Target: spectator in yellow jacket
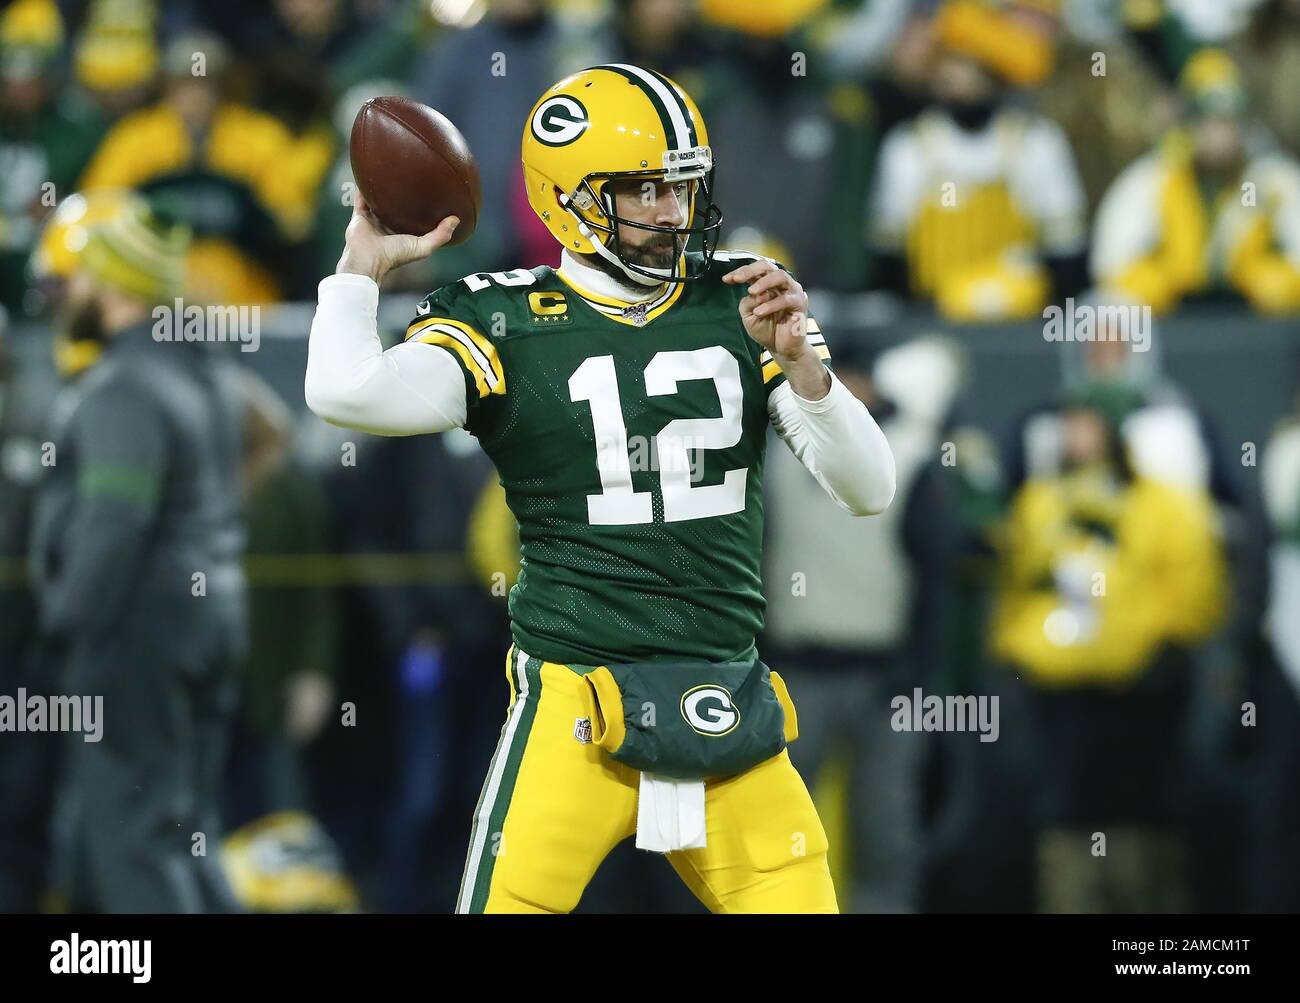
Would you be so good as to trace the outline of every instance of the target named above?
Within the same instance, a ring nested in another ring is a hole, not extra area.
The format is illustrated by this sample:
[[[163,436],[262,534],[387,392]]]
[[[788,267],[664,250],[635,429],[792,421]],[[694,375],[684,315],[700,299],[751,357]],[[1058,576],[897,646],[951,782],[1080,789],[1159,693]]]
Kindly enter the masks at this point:
[[[84,174],[79,189],[87,194],[105,188],[132,188],[153,194],[165,193],[191,225],[195,238],[187,262],[186,297],[201,302],[234,305],[264,303],[281,299],[282,283],[275,263],[283,258],[284,248],[305,238],[313,217],[317,190],[332,160],[332,143],[311,132],[299,140],[274,117],[224,98],[222,82],[229,54],[216,36],[195,35],[178,38],[169,48],[165,59],[166,82],[161,102],[123,118],[109,133]]]
[[[1256,310],[1267,314],[1300,311],[1300,164],[1279,149],[1250,116],[1238,68],[1222,50],[1205,49],[1188,61],[1179,82],[1190,111],[1184,126],[1171,131],[1155,150],[1135,162],[1116,179],[1098,209],[1092,253],[1092,273],[1098,281],[1160,311],[1173,309],[1186,296],[1227,291],[1240,295]]]
[[[958,322],[991,322],[1036,316],[1047,302],[1078,293],[1085,283],[1086,202],[1072,148],[1058,123],[1013,101],[1014,90],[1040,86],[1053,62],[1052,18],[1024,19],[1020,4],[999,10],[971,0],[951,0],[940,8],[931,25],[937,51],[930,73],[932,105],[913,120],[898,124],[884,136],[870,199],[869,242],[875,255],[877,282],[881,287],[933,302],[944,317]]]
[[[1207,495],[1132,474],[1114,424],[1081,400],[1068,407],[1063,418],[1064,460],[1061,474],[1029,479],[1016,494],[1001,541],[1001,583],[992,625],[993,653],[1027,684],[1027,706],[1037,738],[1031,808],[1037,829],[1037,881],[1041,912],[1170,912],[1188,908],[1183,829],[1188,805],[1186,752],[1192,675],[1189,650],[1209,637],[1224,620],[1227,586],[1225,561]]]
[[[1057,477],[1029,479],[1015,497],[1002,541],[1002,585],[993,634],[995,653],[1026,673],[1034,685],[1048,687],[1100,684],[1122,686],[1141,673],[1166,644],[1191,646],[1211,633],[1223,619],[1226,589],[1225,557],[1215,531],[1210,498],[1140,476],[1128,479],[1115,432],[1102,413],[1078,406],[1064,414],[1065,471]]]

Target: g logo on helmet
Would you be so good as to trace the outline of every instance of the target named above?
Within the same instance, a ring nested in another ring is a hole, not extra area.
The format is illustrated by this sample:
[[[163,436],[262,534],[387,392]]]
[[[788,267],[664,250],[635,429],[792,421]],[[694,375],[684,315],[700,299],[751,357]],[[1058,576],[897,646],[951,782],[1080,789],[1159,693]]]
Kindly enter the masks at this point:
[[[692,688],[683,694],[680,704],[681,714],[693,730],[707,737],[719,737],[730,733],[739,724],[740,716],[734,705],[730,693],[722,687],[707,684]]]
[[[577,139],[588,127],[590,123],[586,109],[577,99],[566,95],[559,95],[543,102],[535,111],[531,120],[531,130],[536,139],[545,145],[554,147],[568,145]]]

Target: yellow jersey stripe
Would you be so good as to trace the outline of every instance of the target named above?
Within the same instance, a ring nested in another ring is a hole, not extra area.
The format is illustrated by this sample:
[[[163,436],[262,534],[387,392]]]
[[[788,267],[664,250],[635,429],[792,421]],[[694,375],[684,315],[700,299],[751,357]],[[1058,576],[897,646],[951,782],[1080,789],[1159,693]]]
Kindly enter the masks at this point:
[[[601,295],[581,287],[560,271],[556,270],[555,274],[581,297],[591,303],[597,303],[609,307],[623,308],[629,305],[627,302]],[[679,268],[684,272],[684,262],[685,256],[683,255]],[[675,283],[678,289],[682,288],[685,283]]]
[[[622,309],[636,304],[619,303],[616,310],[598,303],[586,301],[586,297],[579,293],[580,297],[603,316],[612,321],[631,326],[642,326],[633,319],[622,315]],[[644,324],[659,317],[674,305],[684,292],[684,284],[678,283],[656,307],[646,310]]]
[[[814,347],[825,346],[825,341],[824,336],[818,334],[814,335],[808,335],[806,339],[808,345]],[[765,350],[760,357],[760,363],[765,364],[772,361],[772,357],[771,352]]]
[[[665,304],[673,294],[673,289],[669,288],[655,298],[631,303],[620,302],[615,305],[609,305],[582,297],[587,304],[600,313],[610,316],[620,316],[625,310],[634,306],[643,307],[649,312]]]
[[[450,335],[439,331],[433,331],[418,336],[414,341],[446,348],[454,352],[460,359],[465,369],[473,376],[480,398],[487,396],[495,390],[489,387],[483,371],[464,344]],[[498,386],[502,387],[504,393],[504,381],[498,381]]]
[[[774,360],[763,365],[762,370],[763,382],[766,384],[782,372],[778,362]],[[823,346],[814,349],[818,358],[825,360],[830,358],[830,353],[828,349]]]
[[[439,317],[425,317],[409,325],[406,334],[407,341],[430,329],[440,327],[447,327],[455,330],[443,332],[455,336],[457,332],[464,337],[458,338],[479,357],[479,362],[484,371],[499,380],[504,380],[504,374],[496,348],[491,340],[466,323],[451,318]]]
[[[621,315],[624,309],[636,305],[589,291],[576,284],[568,277],[557,271],[556,275],[590,306],[598,312],[614,321],[633,326],[638,326],[635,321]],[[647,323],[661,315],[674,305],[684,292],[685,283],[674,283],[669,291],[651,302],[657,304],[646,311],[645,319]]]
[[[652,321],[663,314],[674,305],[684,292],[685,287],[684,283],[676,283],[668,299],[659,306],[647,311],[646,316],[646,322]],[[610,319],[627,325],[638,326],[634,320],[620,316],[610,316]]]
[[[589,303],[621,308],[629,304],[627,304],[610,297],[605,297],[585,289],[579,286],[566,276],[562,274],[557,270],[555,274],[578,295]]]

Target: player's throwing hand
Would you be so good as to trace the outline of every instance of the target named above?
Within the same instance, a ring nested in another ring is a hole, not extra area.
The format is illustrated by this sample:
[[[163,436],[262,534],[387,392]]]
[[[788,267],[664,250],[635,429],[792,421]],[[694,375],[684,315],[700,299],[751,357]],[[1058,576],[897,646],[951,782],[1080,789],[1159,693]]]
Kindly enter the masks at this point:
[[[388,272],[405,264],[425,258],[435,250],[448,243],[460,221],[455,215],[444,218],[435,229],[420,236],[390,233],[379,224],[359,191],[356,191],[352,217],[345,233],[345,248],[336,268],[336,273],[353,273],[367,275],[380,284]]]

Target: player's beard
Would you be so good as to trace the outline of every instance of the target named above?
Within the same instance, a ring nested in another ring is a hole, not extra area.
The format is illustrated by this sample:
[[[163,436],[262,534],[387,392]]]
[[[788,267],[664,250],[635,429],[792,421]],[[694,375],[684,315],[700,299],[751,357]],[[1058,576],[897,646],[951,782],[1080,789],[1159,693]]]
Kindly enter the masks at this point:
[[[682,239],[676,235],[652,233],[646,241],[635,245],[624,241],[620,248],[624,262],[643,269],[655,269],[670,273],[682,250]]]

